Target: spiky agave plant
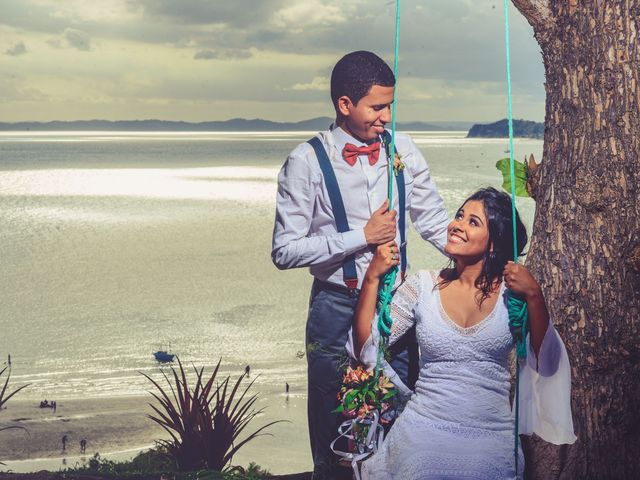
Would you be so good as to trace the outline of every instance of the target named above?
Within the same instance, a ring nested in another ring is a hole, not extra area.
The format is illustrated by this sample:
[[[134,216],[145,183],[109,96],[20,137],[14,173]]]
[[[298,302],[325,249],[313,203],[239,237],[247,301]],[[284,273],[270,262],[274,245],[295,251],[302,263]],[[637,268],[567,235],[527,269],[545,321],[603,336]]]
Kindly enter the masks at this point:
[[[12,392],[7,394],[8,386],[11,374],[10,369],[5,380],[2,390],[0,392],[0,410],[7,401],[20,391],[25,388],[29,386],[30,384],[23,385]],[[10,368],[8,366],[3,368],[0,372],[0,379],[5,372]]]
[[[11,371],[8,366],[0,370],[0,378],[4,375],[5,371],[9,370],[3,386],[0,392],[0,411],[8,401],[10,399],[19,392],[31,384],[27,384],[17,388],[12,393],[7,393],[7,391],[11,374]],[[17,429],[24,430],[28,435],[28,431],[24,427],[15,425],[9,425],[11,426],[0,427],[0,431],[12,429]],[[0,462],[0,465],[4,465],[4,463]]]
[[[149,392],[161,405],[149,404],[156,414],[147,416],[153,421],[159,424],[171,436],[171,440],[162,440],[158,441],[175,461],[180,470],[189,471],[204,469],[222,471],[229,463],[236,452],[247,443],[259,436],[265,435],[264,430],[281,421],[273,421],[259,428],[238,442],[239,436],[256,416],[262,413],[264,409],[255,410],[253,407],[257,399],[257,394],[247,395],[255,379],[241,390],[240,386],[246,374],[242,373],[230,389],[231,379],[229,375],[220,383],[215,384],[221,361],[220,359],[209,378],[204,381],[204,367],[199,369],[194,366],[195,382],[192,389],[189,384],[185,369],[178,357],[178,369],[171,367],[173,379],[162,372],[168,386],[164,388],[147,374],[142,373],[156,388],[158,392]]]

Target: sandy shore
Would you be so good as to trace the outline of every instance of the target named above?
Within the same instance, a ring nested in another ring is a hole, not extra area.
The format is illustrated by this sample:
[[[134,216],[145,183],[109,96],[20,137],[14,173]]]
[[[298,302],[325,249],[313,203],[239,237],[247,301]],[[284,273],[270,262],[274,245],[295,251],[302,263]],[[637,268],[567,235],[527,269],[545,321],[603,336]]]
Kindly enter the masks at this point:
[[[151,396],[132,396],[100,399],[92,398],[84,400],[58,400],[56,413],[48,408],[39,408],[38,401],[12,399],[0,413],[0,428],[8,426],[20,426],[27,430],[15,429],[0,431],[0,460],[6,463],[0,470],[19,472],[29,472],[43,470],[55,471],[66,466],[73,466],[89,459],[94,453],[99,452],[101,457],[116,460],[128,460],[142,450],[152,447],[156,439],[167,438],[167,432],[146,417],[152,411],[148,404]],[[311,465],[310,454],[306,436],[306,401],[302,395],[284,399],[271,397],[269,403],[264,399],[267,414],[254,420],[256,428],[265,423],[275,419],[288,420],[269,429],[272,436],[262,437],[245,445],[234,458],[233,464],[246,466],[253,461],[274,473],[280,474],[308,471]],[[80,453],[80,442],[83,438],[87,440],[86,455]],[[62,438],[65,434],[68,439],[66,450],[62,450]]]
[[[141,396],[104,399],[70,400],[58,400],[55,414],[51,408],[39,408],[37,401],[11,400],[0,413],[0,428],[8,426],[20,426],[27,430],[15,429],[0,432],[0,458],[4,462],[29,459],[66,459],[72,463],[81,459],[80,440],[84,438],[87,442],[86,456],[93,455],[96,451],[102,454],[113,453],[127,453],[122,450],[134,450],[126,456],[131,456],[142,448],[153,446],[154,439],[166,437],[162,429],[145,416],[152,411],[148,405],[148,397]],[[62,450],[62,438],[65,434],[68,439],[65,451]]]
[[[0,480],[102,480],[105,478],[99,475],[85,474],[54,473],[46,471],[24,474],[16,473],[4,473],[0,472]],[[305,472],[303,473],[279,475],[269,477],[275,480],[311,480],[312,476],[311,472]],[[147,475],[142,474],[138,475],[127,475],[128,480],[159,480],[157,475]]]

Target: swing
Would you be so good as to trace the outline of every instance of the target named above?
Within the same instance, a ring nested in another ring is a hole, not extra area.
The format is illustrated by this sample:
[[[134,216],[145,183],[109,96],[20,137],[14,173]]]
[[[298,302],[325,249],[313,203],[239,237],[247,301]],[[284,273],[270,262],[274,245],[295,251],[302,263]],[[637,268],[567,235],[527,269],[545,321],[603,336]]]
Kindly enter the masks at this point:
[[[519,427],[519,395],[520,361],[527,356],[526,337],[528,330],[527,303],[507,289],[507,299],[509,326],[514,342],[517,354],[515,387],[515,400],[514,452],[516,477],[518,473]],[[509,138],[509,160],[512,206],[513,256],[514,263],[518,263],[515,196],[515,170],[513,136],[513,126],[509,38],[508,0],[504,0],[504,9],[507,99]],[[385,348],[388,344],[392,323],[390,312],[390,306],[393,296],[392,290],[396,280],[398,269],[397,265],[384,275],[378,295],[378,314],[377,325],[380,336],[376,365],[374,371],[376,376],[382,367]],[[398,63],[400,19],[400,0],[396,0],[396,13],[393,72],[396,79],[396,85],[392,107],[391,136],[384,142],[388,148],[388,167],[389,177],[388,198],[390,211],[393,204],[393,164],[395,157],[396,111],[397,103]],[[358,463],[376,451],[378,444],[384,439],[378,422],[378,412],[374,412],[373,418],[366,441],[367,451],[343,455],[350,458],[356,478],[360,478]],[[340,429],[340,437],[352,438],[351,428],[343,424]]]

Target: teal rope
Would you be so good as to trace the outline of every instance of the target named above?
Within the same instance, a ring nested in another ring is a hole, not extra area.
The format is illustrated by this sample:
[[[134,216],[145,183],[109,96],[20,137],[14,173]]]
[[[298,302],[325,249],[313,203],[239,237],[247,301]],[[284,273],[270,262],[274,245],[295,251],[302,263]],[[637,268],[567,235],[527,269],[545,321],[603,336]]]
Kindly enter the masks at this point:
[[[527,355],[526,342],[526,332],[528,332],[528,314],[526,302],[508,291],[507,303],[509,319],[509,326],[516,345],[516,350],[518,358],[524,359]]]
[[[518,262],[517,236],[516,232],[515,177],[513,132],[512,98],[511,87],[508,8],[508,0],[504,0],[505,39],[506,57],[507,98],[508,116],[509,140],[512,209],[513,251],[514,264]],[[526,334],[528,326],[527,319],[527,307],[526,302],[514,295],[511,291],[507,291],[508,301],[509,326],[516,345],[517,359],[526,358]],[[514,442],[515,472],[517,477],[518,472],[519,420],[519,388],[520,370],[519,361],[516,359],[515,400],[515,415]]]
[[[379,331],[383,337],[388,337],[390,334],[390,329],[392,324],[392,320],[390,314],[390,305],[392,298],[392,291],[397,275],[397,267],[385,274],[382,281],[382,285],[378,293],[378,307],[379,311],[378,324]]]
[[[514,263],[518,263],[518,252],[516,226],[516,205],[515,182],[515,172],[513,130],[512,97],[511,85],[510,62],[509,33],[508,8],[508,0],[504,0],[505,36],[506,58],[507,98],[509,138],[510,166],[510,177],[512,204],[512,223],[513,245],[513,255]],[[508,290],[508,297],[509,325],[515,340],[517,352],[519,358],[526,358],[526,345],[527,311],[526,303]]]
[[[509,142],[510,162],[511,191],[512,199],[513,253],[514,263],[518,262],[517,240],[515,224],[516,218],[515,195],[515,176],[514,153],[512,109],[512,98],[511,85],[510,62],[509,33],[508,6],[508,0],[504,0],[505,34],[506,58],[507,101],[508,117]]]
[[[398,69],[399,44],[400,22],[400,0],[396,0],[396,18],[395,31],[394,54],[394,76],[396,83],[394,90],[394,94],[392,106],[392,138],[390,147],[389,172],[393,172],[393,164],[395,153],[396,114],[397,100]],[[393,175],[389,174],[389,209],[392,208],[391,202],[392,198],[393,180]]]
[[[378,294],[378,327],[381,337],[381,342],[384,346],[387,343],[391,330],[392,321],[389,308],[393,296],[392,291],[397,276],[398,268],[396,267],[385,274],[382,281],[382,285]],[[392,129],[388,163],[389,181],[388,192],[389,210],[393,209],[393,165],[395,153],[396,114],[397,96],[399,44],[400,22],[400,0],[396,0],[396,14],[395,33],[394,56],[394,65],[393,69],[396,82],[392,106]],[[376,371],[378,371],[383,359],[383,349],[379,345]]]

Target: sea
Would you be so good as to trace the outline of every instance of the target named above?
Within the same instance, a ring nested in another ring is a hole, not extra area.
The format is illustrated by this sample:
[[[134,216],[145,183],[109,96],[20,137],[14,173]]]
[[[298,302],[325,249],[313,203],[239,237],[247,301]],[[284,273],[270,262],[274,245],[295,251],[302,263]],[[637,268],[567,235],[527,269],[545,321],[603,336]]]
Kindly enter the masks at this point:
[[[304,333],[311,277],[306,269],[278,271],[270,257],[277,174],[288,153],[315,132],[179,132],[0,132],[0,365],[11,360],[11,385],[31,384],[18,395],[21,400],[99,398],[149,394],[151,384],[141,373],[159,380],[171,369],[156,362],[152,352],[168,348],[187,368],[204,367],[208,371],[221,360],[221,375],[235,378],[249,368],[253,392],[259,395],[257,406],[266,410],[255,422],[286,418],[290,421],[271,442],[296,444],[301,464],[311,465],[306,440],[306,367]],[[412,137],[427,160],[440,193],[451,215],[476,188],[503,184],[495,161],[509,156],[507,139],[469,139],[464,132],[411,132]],[[448,263],[444,257],[412,231],[408,249],[411,269],[438,268]],[[540,160],[543,146],[540,140],[516,139],[514,150],[517,160],[532,153]],[[518,209],[530,230],[536,205],[529,199],[518,199]],[[267,466],[278,472],[286,461],[265,455]],[[285,412],[294,402],[298,413],[292,416]]]

